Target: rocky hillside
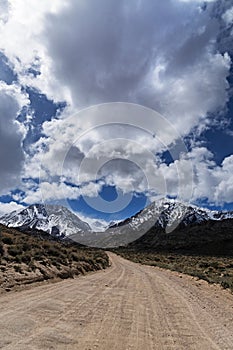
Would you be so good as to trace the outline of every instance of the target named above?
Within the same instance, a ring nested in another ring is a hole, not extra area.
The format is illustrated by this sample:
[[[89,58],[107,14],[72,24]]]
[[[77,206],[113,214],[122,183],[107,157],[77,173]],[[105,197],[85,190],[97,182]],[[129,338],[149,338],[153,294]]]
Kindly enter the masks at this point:
[[[148,232],[138,239],[128,245],[127,248],[132,248],[137,250],[150,251],[182,252],[191,252],[195,254],[224,255],[233,255],[233,219],[224,219],[226,220],[218,221],[209,220],[196,224],[192,224],[188,226],[183,226],[182,224],[176,228],[172,233],[166,233],[163,228],[155,227],[151,228]]]
[[[20,232],[18,230],[0,225],[0,292],[9,291],[12,289],[22,288],[22,286],[33,283],[48,280],[53,280],[74,277],[92,271],[103,269],[109,266],[108,256],[102,251],[84,247],[68,240],[61,240],[41,231],[31,230],[28,234]]]

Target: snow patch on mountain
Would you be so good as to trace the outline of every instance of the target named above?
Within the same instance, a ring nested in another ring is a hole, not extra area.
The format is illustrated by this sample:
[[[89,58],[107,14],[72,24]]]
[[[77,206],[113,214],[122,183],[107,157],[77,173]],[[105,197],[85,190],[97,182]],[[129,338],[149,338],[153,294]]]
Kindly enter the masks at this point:
[[[83,221],[76,215],[70,211],[66,207],[55,205],[50,205],[36,204],[28,207],[18,212],[15,211],[9,214],[4,215],[0,219],[0,223],[6,225],[10,227],[18,227],[33,228],[47,232],[54,235],[67,236],[74,234],[81,234],[92,231],[91,227],[88,223]]]
[[[184,203],[174,199],[161,199],[152,203],[144,209],[129,219],[123,221],[112,226],[120,228],[126,225],[131,229],[135,231],[141,230],[144,225],[149,229],[149,225],[151,227],[155,225],[162,228],[167,228],[170,232],[179,225],[187,226],[196,223],[200,223],[204,221],[213,220],[222,220],[230,218],[233,218],[233,212],[215,211],[210,210],[205,208],[200,208],[194,205],[188,203]]]
[[[233,212],[213,211],[171,199],[160,199],[151,204],[135,215],[123,221],[119,221],[107,223],[106,221],[87,218],[82,215],[79,216],[64,207],[56,205],[45,205],[39,204],[33,205],[20,211],[15,211],[0,218],[0,223],[11,227],[32,228],[38,229],[60,237],[68,236],[79,243],[85,244],[90,246],[105,247],[115,247],[125,245],[139,238],[147,232],[153,227],[163,228],[168,233],[173,231],[179,225],[185,227],[192,224],[197,224],[211,220],[221,220],[233,218]]]

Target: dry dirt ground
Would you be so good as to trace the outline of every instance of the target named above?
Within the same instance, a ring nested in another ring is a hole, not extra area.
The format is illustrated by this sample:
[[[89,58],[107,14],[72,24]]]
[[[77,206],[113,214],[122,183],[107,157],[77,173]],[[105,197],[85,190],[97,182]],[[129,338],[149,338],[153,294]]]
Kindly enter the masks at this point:
[[[57,283],[34,287],[28,290],[13,292],[0,296],[0,349],[28,350],[39,349],[121,350],[134,349],[143,350],[156,349],[160,350],[167,349],[187,350],[192,349],[204,350],[213,349],[233,349],[233,295],[217,286],[211,285],[204,281],[197,280],[189,276],[153,267],[139,265],[110,253],[112,265],[109,269],[74,279],[66,280]]]

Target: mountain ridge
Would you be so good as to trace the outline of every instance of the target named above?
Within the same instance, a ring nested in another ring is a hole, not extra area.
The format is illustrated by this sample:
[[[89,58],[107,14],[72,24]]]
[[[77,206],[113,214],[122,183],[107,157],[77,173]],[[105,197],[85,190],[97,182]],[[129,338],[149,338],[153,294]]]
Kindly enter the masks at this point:
[[[178,227],[182,228],[210,221],[221,221],[227,219],[233,219],[233,212],[217,211],[212,211],[205,208],[201,208],[191,204],[182,202],[172,199],[163,198],[152,203],[131,217],[119,222],[111,224],[102,232],[93,231],[88,223],[82,220],[75,214],[71,212],[68,208],[56,205],[42,204],[36,204],[28,207],[19,212],[14,212],[7,214],[0,218],[0,223],[7,225],[9,227],[19,227],[22,229],[35,229],[42,230],[49,233],[54,236],[67,237],[79,243],[90,246],[107,248],[127,245],[141,237],[153,228],[160,229],[166,233],[170,233]]]
[[[56,236],[62,236],[64,237],[76,233],[82,234],[87,231],[91,231],[91,228],[88,223],[84,222],[80,218],[65,207],[57,205],[41,204],[35,204],[29,206],[22,210],[17,212],[15,211],[11,213],[5,215],[0,218],[0,223],[5,225],[9,227],[15,227],[35,229],[42,230]]]

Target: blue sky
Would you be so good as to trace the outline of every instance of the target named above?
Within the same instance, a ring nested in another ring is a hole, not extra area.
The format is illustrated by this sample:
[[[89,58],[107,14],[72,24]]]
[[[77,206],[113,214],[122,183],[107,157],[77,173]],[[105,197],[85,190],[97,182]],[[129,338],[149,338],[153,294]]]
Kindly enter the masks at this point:
[[[6,213],[39,202],[65,204],[83,218],[108,221],[120,220],[132,215],[157,198],[167,196],[211,208],[233,210],[233,71],[232,64],[233,8],[231,1],[171,0],[164,2],[152,0],[147,2],[102,0],[94,3],[90,0],[70,1],[54,0],[52,4],[44,0],[37,4],[29,1],[0,0],[0,132],[1,181],[0,186],[0,214]]]

